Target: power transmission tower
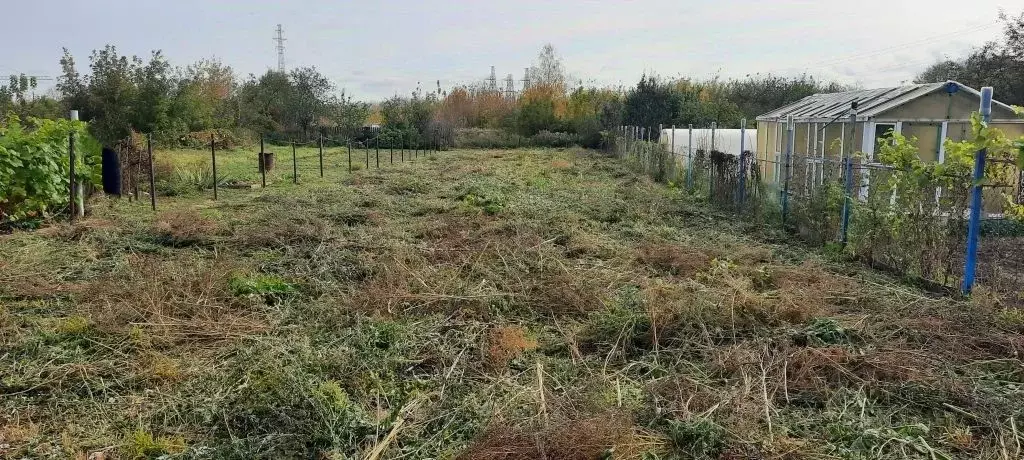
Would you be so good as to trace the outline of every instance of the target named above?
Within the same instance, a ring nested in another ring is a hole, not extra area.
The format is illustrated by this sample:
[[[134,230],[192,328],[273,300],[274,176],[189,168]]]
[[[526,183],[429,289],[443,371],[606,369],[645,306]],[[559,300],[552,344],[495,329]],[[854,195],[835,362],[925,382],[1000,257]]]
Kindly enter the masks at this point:
[[[513,75],[511,73],[507,75],[506,79],[505,98],[511,100],[515,98],[515,91]]]
[[[490,75],[488,79],[488,90],[492,92],[497,92],[497,82],[496,77],[495,66],[491,66]]]
[[[285,70],[284,49],[284,41],[286,40],[283,36],[283,32],[282,25],[278,23],[276,31],[276,36],[274,39],[277,43],[276,47],[278,55],[278,71],[284,74]]]
[[[530,67],[526,67],[524,73],[523,86],[523,90],[529,89],[531,85]]]

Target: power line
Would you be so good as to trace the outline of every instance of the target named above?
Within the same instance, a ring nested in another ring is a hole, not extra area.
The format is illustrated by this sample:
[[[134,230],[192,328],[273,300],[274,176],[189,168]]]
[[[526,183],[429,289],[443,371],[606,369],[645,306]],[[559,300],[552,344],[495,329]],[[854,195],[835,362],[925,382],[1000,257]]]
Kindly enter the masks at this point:
[[[50,76],[32,75],[25,75],[25,77],[30,78],[34,78],[38,81],[50,81],[55,80],[55,77]],[[11,74],[7,77],[9,78],[11,77],[20,78],[22,74]]]
[[[820,62],[813,66],[799,67],[794,67],[771,70],[766,73],[773,73],[788,70],[799,70],[820,69],[851,61],[873,57],[900,50],[912,47],[930,43],[953,36],[970,34],[986,30],[1000,21],[990,21],[990,22],[966,28],[922,38],[917,40],[883,48],[824,61]]]
[[[927,44],[943,38],[958,35],[972,33],[986,29],[999,21],[994,21],[989,23],[942,34],[923,38],[918,40],[873,51],[847,57],[819,63],[819,65],[826,66],[848,61],[853,60],[880,55],[885,53],[923,44]]]

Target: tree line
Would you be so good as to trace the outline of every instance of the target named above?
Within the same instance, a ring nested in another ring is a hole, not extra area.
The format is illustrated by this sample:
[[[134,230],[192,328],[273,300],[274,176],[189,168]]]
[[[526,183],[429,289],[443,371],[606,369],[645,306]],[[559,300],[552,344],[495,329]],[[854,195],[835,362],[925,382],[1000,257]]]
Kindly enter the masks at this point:
[[[25,97],[32,83],[0,87],[0,112],[12,112],[22,117],[59,118],[71,109],[79,110],[81,120],[89,122],[91,134],[108,145],[135,132],[147,132],[166,142],[182,142],[192,133],[216,130],[245,138],[263,132],[307,132],[317,127],[331,126],[353,131],[362,125],[369,113],[369,104],[354,101],[339,90],[314,67],[296,68],[287,73],[272,71],[239,79],[230,66],[214,59],[205,59],[184,67],[173,67],[161,51],[155,51],[146,59],[120,54],[115,46],[109,45],[90,54],[87,72],[81,72],[74,57],[66,48],[60,62],[62,71],[52,96]]]
[[[82,70],[67,49],[60,60],[61,72],[54,90],[38,96],[36,79],[21,74],[0,87],[0,114],[14,113],[22,118],[59,118],[76,108],[94,136],[108,144],[136,132],[151,132],[162,142],[183,144],[208,138],[208,131],[237,138],[237,142],[252,142],[259,134],[276,133],[284,137],[309,136],[325,127],[346,137],[358,137],[365,125],[381,125],[381,136],[412,144],[420,142],[433,127],[479,128],[531,136],[547,133],[567,133],[586,146],[599,146],[603,135],[621,124],[654,127],[659,125],[738,127],[742,119],[752,120],[757,116],[815,93],[843,91],[852,88],[808,76],[751,75],[733,79],[664,78],[647,74],[631,87],[605,87],[585,84],[568,74],[555,48],[545,44],[530,69],[530,85],[513,96],[481,84],[424,89],[421,85],[407,95],[396,95],[376,104],[354,101],[314,67],[299,67],[286,73],[269,70],[261,75],[237,76],[231,67],[216,59],[205,59],[183,67],[173,66],[159,50],[144,58],[122,55],[112,44],[92,52]],[[998,100],[1024,106],[1024,13],[1017,17],[999,15],[1004,27],[1003,39],[983,45],[961,59],[936,63],[917,76],[918,83],[955,79],[970,86],[994,85]]]
[[[505,130],[524,136],[535,136],[544,132],[571,133],[585,146],[598,147],[604,134],[623,124],[651,127],[677,125],[709,126],[713,121],[722,127],[738,127],[743,118],[753,120],[756,116],[815,93],[843,91],[849,88],[836,83],[824,82],[807,75],[792,77],[769,75],[754,75],[739,79],[722,80],[666,79],[644,74],[635,86],[629,88],[601,87],[576,83],[565,71],[560,57],[550,44],[544,46],[530,70],[531,84],[515,98],[481,84],[461,86],[444,92],[439,88],[427,98],[396,96],[383,104],[379,121],[386,127],[392,125],[394,120],[407,118],[392,116],[401,106],[418,113],[433,113],[432,119],[455,128],[485,128]]]
[[[530,70],[532,84],[514,98],[481,85],[466,85],[447,89],[418,87],[408,95],[398,95],[376,104],[354,101],[314,67],[300,67],[284,73],[271,70],[239,79],[231,67],[216,59],[204,59],[181,68],[172,65],[162,52],[155,51],[145,58],[120,54],[113,44],[92,52],[85,69],[66,48],[60,60],[61,73],[51,94],[33,95],[37,83],[29,77],[12,77],[10,85],[0,86],[0,111],[25,117],[58,118],[75,108],[96,138],[108,144],[138,132],[153,133],[160,142],[183,144],[208,138],[208,130],[238,137],[238,142],[251,141],[260,133],[276,133],[288,136],[308,135],[326,126],[346,136],[356,136],[364,125],[381,125],[385,137],[405,139],[410,144],[418,142],[434,126],[498,129],[529,137],[543,132],[572,133],[585,145],[596,146],[604,133],[623,123],[648,126],[679,124],[737,126],[741,118],[749,118],[816,92],[844,89],[837,84],[823,84],[810,77],[753,76],[735,80],[662,79],[646,75],[631,89],[574,84],[553,46],[545,45]]]

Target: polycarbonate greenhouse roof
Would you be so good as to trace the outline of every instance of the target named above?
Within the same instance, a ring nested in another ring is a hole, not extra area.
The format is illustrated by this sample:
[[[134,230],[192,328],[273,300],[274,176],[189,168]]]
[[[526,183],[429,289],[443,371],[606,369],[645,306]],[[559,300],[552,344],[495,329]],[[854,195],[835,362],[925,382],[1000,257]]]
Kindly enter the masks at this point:
[[[857,101],[858,120],[870,118],[893,108],[921,97],[938,91],[949,92],[965,91],[981,96],[977,90],[954,81],[911,85],[898,87],[851,91],[836,93],[825,93],[815,94],[757,117],[759,121],[785,120],[791,114],[797,122],[810,119],[832,119],[849,113],[852,102]],[[1012,110],[1009,106],[994,100],[994,104]]]

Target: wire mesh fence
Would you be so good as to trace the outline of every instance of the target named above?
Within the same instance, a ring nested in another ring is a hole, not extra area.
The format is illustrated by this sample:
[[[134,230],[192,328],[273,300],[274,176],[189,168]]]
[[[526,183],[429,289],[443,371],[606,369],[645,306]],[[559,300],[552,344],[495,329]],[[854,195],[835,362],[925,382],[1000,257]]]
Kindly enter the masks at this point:
[[[264,188],[274,181],[285,180],[298,185],[300,178],[317,177],[324,178],[327,172],[351,173],[356,170],[385,167],[398,163],[417,160],[428,155],[450,148],[454,139],[454,132],[450,128],[440,125],[423,132],[400,132],[384,130],[377,126],[364,128],[353,133],[334,129],[322,129],[315,135],[300,133],[265,133],[260,136],[258,147],[252,154],[252,172],[241,179],[232,177],[228,183],[223,174],[218,173],[218,154],[228,151],[215,134],[211,134],[207,148],[208,156],[178,175],[187,175],[184,181],[205,192],[212,189],[212,198],[216,200],[220,188]],[[107,194],[126,198],[130,201],[139,201],[145,194],[153,209],[157,210],[157,176],[160,172],[160,152],[154,154],[154,136],[135,133],[104,150],[103,184]],[[238,161],[237,154],[232,153],[234,161]]]
[[[909,171],[855,156],[835,157],[823,154],[756,155],[752,148],[733,153],[720,151],[705,140],[687,140],[680,152],[676,141],[657,140],[646,128],[620,127],[608,147],[625,162],[655,180],[685,189],[690,195],[716,207],[741,214],[747,219],[782,226],[803,241],[832,248],[876,268],[917,282],[927,288],[953,293],[964,286],[969,222],[972,211],[971,193],[976,183],[981,189],[981,238],[978,244],[976,281],[1005,301],[1024,307],[1024,228],[1016,221],[1005,219],[1001,212],[1005,199],[1022,202],[1022,174],[1015,164],[1005,161],[987,169],[984,185],[972,180],[968,171],[947,172],[945,176],[915,181]]]

